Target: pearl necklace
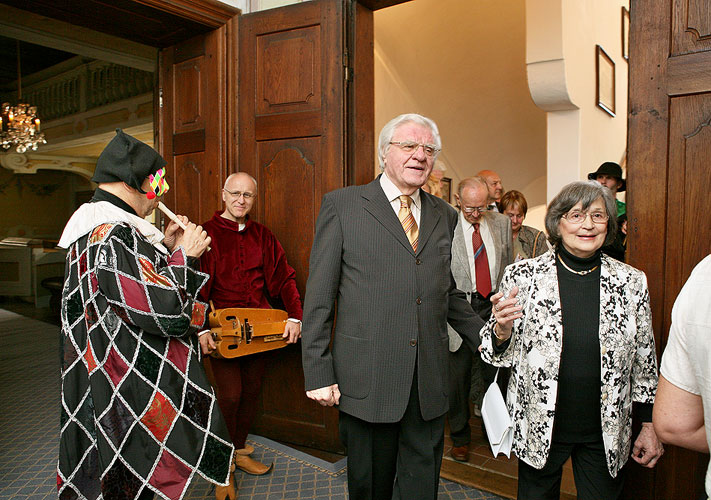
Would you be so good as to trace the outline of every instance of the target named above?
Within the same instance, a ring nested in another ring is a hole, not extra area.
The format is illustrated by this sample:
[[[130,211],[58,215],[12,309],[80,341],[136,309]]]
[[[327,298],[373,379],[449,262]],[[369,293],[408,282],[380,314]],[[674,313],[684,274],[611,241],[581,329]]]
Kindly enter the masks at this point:
[[[586,270],[578,271],[574,270],[567,265],[562,259],[558,253],[558,259],[560,263],[564,266],[564,268],[572,273],[582,276],[584,276],[593,272],[600,266],[598,265],[597,265],[590,269]]]

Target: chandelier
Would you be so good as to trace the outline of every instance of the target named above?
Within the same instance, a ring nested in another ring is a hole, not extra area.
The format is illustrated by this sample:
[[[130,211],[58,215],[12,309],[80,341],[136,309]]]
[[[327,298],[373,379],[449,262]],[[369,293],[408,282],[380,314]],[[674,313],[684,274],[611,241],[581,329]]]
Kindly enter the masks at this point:
[[[5,150],[15,147],[18,153],[23,154],[29,149],[36,151],[39,144],[46,144],[44,134],[40,132],[40,120],[36,117],[37,107],[22,103],[20,53],[19,40],[17,40],[17,48],[18,88],[17,105],[13,106],[7,102],[3,103],[0,109],[0,143]]]

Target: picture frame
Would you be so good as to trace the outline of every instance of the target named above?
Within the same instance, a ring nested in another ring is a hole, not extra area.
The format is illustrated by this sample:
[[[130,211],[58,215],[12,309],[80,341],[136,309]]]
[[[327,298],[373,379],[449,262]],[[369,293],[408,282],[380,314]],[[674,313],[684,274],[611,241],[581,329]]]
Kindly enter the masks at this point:
[[[445,200],[446,202],[451,204],[451,185],[452,179],[447,177],[443,177],[440,181],[441,191],[441,198]]]
[[[596,96],[597,106],[613,117],[615,116],[616,101],[615,74],[615,63],[600,45],[596,45]]]
[[[625,60],[629,62],[629,43],[630,21],[630,11],[626,7],[622,6],[621,9],[621,25],[622,47],[622,55]]]

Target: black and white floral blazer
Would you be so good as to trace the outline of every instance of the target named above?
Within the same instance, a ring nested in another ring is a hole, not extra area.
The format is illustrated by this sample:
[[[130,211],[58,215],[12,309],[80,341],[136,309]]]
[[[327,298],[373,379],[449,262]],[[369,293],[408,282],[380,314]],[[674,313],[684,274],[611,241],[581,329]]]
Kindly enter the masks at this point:
[[[495,320],[493,315],[481,331],[483,359],[496,366],[513,366],[507,393],[507,405],[514,422],[514,436],[513,449],[518,458],[539,469],[545,465],[550,449],[556,405],[557,389],[562,342],[562,318],[554,251],[533,259],[524,260],[507,267],[499,289],[507,295],[514,286],[519,286],[519,302],[524,308],[524,316],[514,322],[511,342],[505,352],[494,354],[492,342]],[[646,277],[643,272],[603,254],[600,281],[600,323],[599,330],[601,365],[601,412],[602,434],[609,472],[614,478],[629,457],[631,442],[632,401],[653,403],[658,380],[656,355]]]

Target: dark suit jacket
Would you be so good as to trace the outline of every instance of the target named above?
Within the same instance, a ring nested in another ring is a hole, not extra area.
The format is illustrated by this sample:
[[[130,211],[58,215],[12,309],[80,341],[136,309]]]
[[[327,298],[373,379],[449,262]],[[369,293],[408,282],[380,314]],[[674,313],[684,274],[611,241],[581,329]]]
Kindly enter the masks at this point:
[[[447,322],[478,346],[482,320],[474,313],[462,292],[456,289],[450,270],[452,236],[457,222],[457,212],[442,200],[421,191],[421,213],[418,252],[414,252],[377,179],[366,185],[349,187],[328,193],[323,198],[311,254],[305,302],[302,336],[302,350],[306,391],[338,383],[341,393],[340,410],[369,422],[396,422],[402,418],[407,405],[414,373],[417,367],[419,396],[422,415],[427,421],[442,415],[448,410],[448,347]],[[333,344],[328,348],[335,317]]]

